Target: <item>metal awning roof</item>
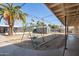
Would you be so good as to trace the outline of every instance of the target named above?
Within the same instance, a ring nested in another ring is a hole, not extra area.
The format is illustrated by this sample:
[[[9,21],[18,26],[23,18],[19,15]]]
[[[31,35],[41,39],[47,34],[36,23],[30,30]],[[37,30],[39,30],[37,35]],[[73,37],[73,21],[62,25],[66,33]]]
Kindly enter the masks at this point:
[[[77,25],[75,26],[79,25],[79,3],[46,3],[47,7],[56,15],[63,24],[65,24],[65,15],[67,18],[67,25],[69,26],[73,26]]]

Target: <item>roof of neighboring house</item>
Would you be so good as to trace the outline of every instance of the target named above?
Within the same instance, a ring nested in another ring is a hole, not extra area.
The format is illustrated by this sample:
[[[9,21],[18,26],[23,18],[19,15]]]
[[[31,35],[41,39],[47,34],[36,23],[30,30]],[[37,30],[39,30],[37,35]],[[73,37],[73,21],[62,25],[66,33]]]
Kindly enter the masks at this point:
[[[79,25],[79,3],[46,3],[47,7],[52,11],[63,24],[65,24],[65,15],[66,17],[68,27],[69,26],[73,26],[77,25],[75,26]]]
[[[9,25],[0,25],[0,27],[9,27]],[[20,26],[19,26],[15,26],[13,27],[20,28]]]

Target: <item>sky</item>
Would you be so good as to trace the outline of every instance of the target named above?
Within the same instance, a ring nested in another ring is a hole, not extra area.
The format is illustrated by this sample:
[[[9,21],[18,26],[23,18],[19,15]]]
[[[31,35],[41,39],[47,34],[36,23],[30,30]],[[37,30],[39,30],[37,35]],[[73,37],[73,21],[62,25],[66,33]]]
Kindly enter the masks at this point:
[[[26,14],[29,14],[28,17],[26,17],[26,23],[30,23],[32,19],[36,21],[44,19],[44,21],[46,24],[57,24],[57,25],[61,25],[61,22],[58,20],[58,18],[56,17],[53,12],[50,11],[45,4],[42,3],[26,3],[26,4],[24,4],[24,5],[22,3],[17,3],[13,5],[23,5],[22,8],[21,8],[23,12],[25,12]],[[20,20],[19,21],[17,20],[15,21],[15,26],[22,26],[22,22]],[[0,25],[5,25],[6,22],[3,20],[0,22]],[[20,21],[20,22],[19,22]]]

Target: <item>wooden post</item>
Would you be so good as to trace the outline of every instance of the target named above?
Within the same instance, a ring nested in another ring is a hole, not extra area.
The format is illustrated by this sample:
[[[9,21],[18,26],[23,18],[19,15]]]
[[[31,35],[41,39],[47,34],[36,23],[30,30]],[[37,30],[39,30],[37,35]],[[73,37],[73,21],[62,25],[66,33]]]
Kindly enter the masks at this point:
[[[68,27],[67,16],[65,16],[65,42],[64,40],[65,44],[64,46],[63,57],[65,54],[65,50],[67,49],[67,45],[68,33]]]
[[[61,3],[61,6],[63,10],[64,17],[65,23],[64,21],[65,25],[65,38],[64,42],[65,44],[64,45],[63,56],[65,55],[65,50],[67,49],[67,45],[68,33],[68,21],[66,13],[67,9],[66,11],[64,4],[65,6],[64,2],[62,5]]]

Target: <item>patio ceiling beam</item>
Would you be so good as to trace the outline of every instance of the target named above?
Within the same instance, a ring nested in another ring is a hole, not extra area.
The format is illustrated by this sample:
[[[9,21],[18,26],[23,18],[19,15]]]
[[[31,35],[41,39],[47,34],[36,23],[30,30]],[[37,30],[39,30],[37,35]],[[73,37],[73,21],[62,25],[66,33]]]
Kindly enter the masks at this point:
[[[74,16],[79,15],[78,13],[66,13],[66,16]],[[62,12],[60,13],[56,13],[55,12],[56,16],[60,17],[64,17],[63,13]]]
[[[69,18],[70,22],[69,20],[70,25],[74,25],[75,19],[76,21],[75,16],[73,16],[70,20]]]
[[[72,25],[70,26],[75,25],[79,25],[79,19],[78,21],[79,17],[79,10],[78,6],[79,8],[79,3],[72,3],[74,4],[66,3],[67,4],[63,3],[64,4],[60,3],[59,4],[55,3],[57,4],[49,4],[47,5],[49,9],[50,5],[52,7],[50,8],[53,12],[54,11],[55,14],[59,19],[60,20],[64,23],[65,23],[65,21],[64,17],[67,16],[68,24],[68,25]],[[63,7],[63,5],[64,5],[64,6]]]
[[[75,17],[77,16],[68,16],[67,18],[68,22],[68,26],[77,24],[78,25],[79,25],[79,21],[78,20],[79,18]],[[60,17],[60,18],[63,22],[64,23],[65,23],[64,16]]]
[[[73,25],[79,25],[79,19],[78,21],[79,17],[79,14],[76,18],[76,16],[68,16],[67,18],[68,22],[68,26]],[[64,17],[63,15],[61,18],[60,16],[61,21],[63,21],[63,24],[65,22]]]
[[[62,18],[61,16],[61,21],[62,19],[65,25],[65,16],[66,18],[66,22],[67,24],[66,25],[68,26],[72,23],[69,16],[66,14],[69,12],[65,12],[68,10],[66,8],[65,10],[65,5],[63,4],[61,4],[62,9],[61,10],[63,9],[64,10],[59,13],[64,17]],[[60,16],[59,15],[59,17],[60,17]]]
[[[79,19],[78,21],[79,17],[79,7],[78,7],[75,12],[75,13],[73,17],[72,26],[74,24],[75,25],[79,25]]]
[[[55,13],[62,12],[62,9],[58,9],[54,11]]]
[[[61,3],[54,3],[56,4],[51,3],[53,4],[48,7],[51,8],[52,8],[60,4]]]
[[[76,9],[72,10],[66,10],[66,13],[76,12]],[[53,12],[58,13],[62,12],[62,9],[60,9],[56,10]]]
[[[66,3],[57,3],[53,4],[53,2],[50,6],[49,4],[49,8],[54,8],[52,7],[60,6],[60,4],[64,4]],[[75,7],[79,5],[78,3],[74,3],[76,4],[69,5],[67,6],[65,5],[65,8],[70,8]]]
[[[74,7],[79,6],[78,2],[77,4],[69,5],[69,6],[65,6],[66,9]],[[56,4],[54,4],[52,3],[52,5],[49,5],[49,8],[53,8],[53,7],[59,6],[60,4],[62,4],[62,3],[56,3]],[[65,4],[63,3],[63,4]]]
[[[75,19],[75,25],[79,23],[79,20],[78,22],[79,18],[79,15],[78,16],[77,14],[79,14],[78,10],[79,10],[79,8],[76,10],[76,15],[75,13],[76,17],[75,16],[76,21]]]
[[[66,8],[66,9],[74,7],[79,6],[79,4],[74,4],[72,5],[64,7]]]

